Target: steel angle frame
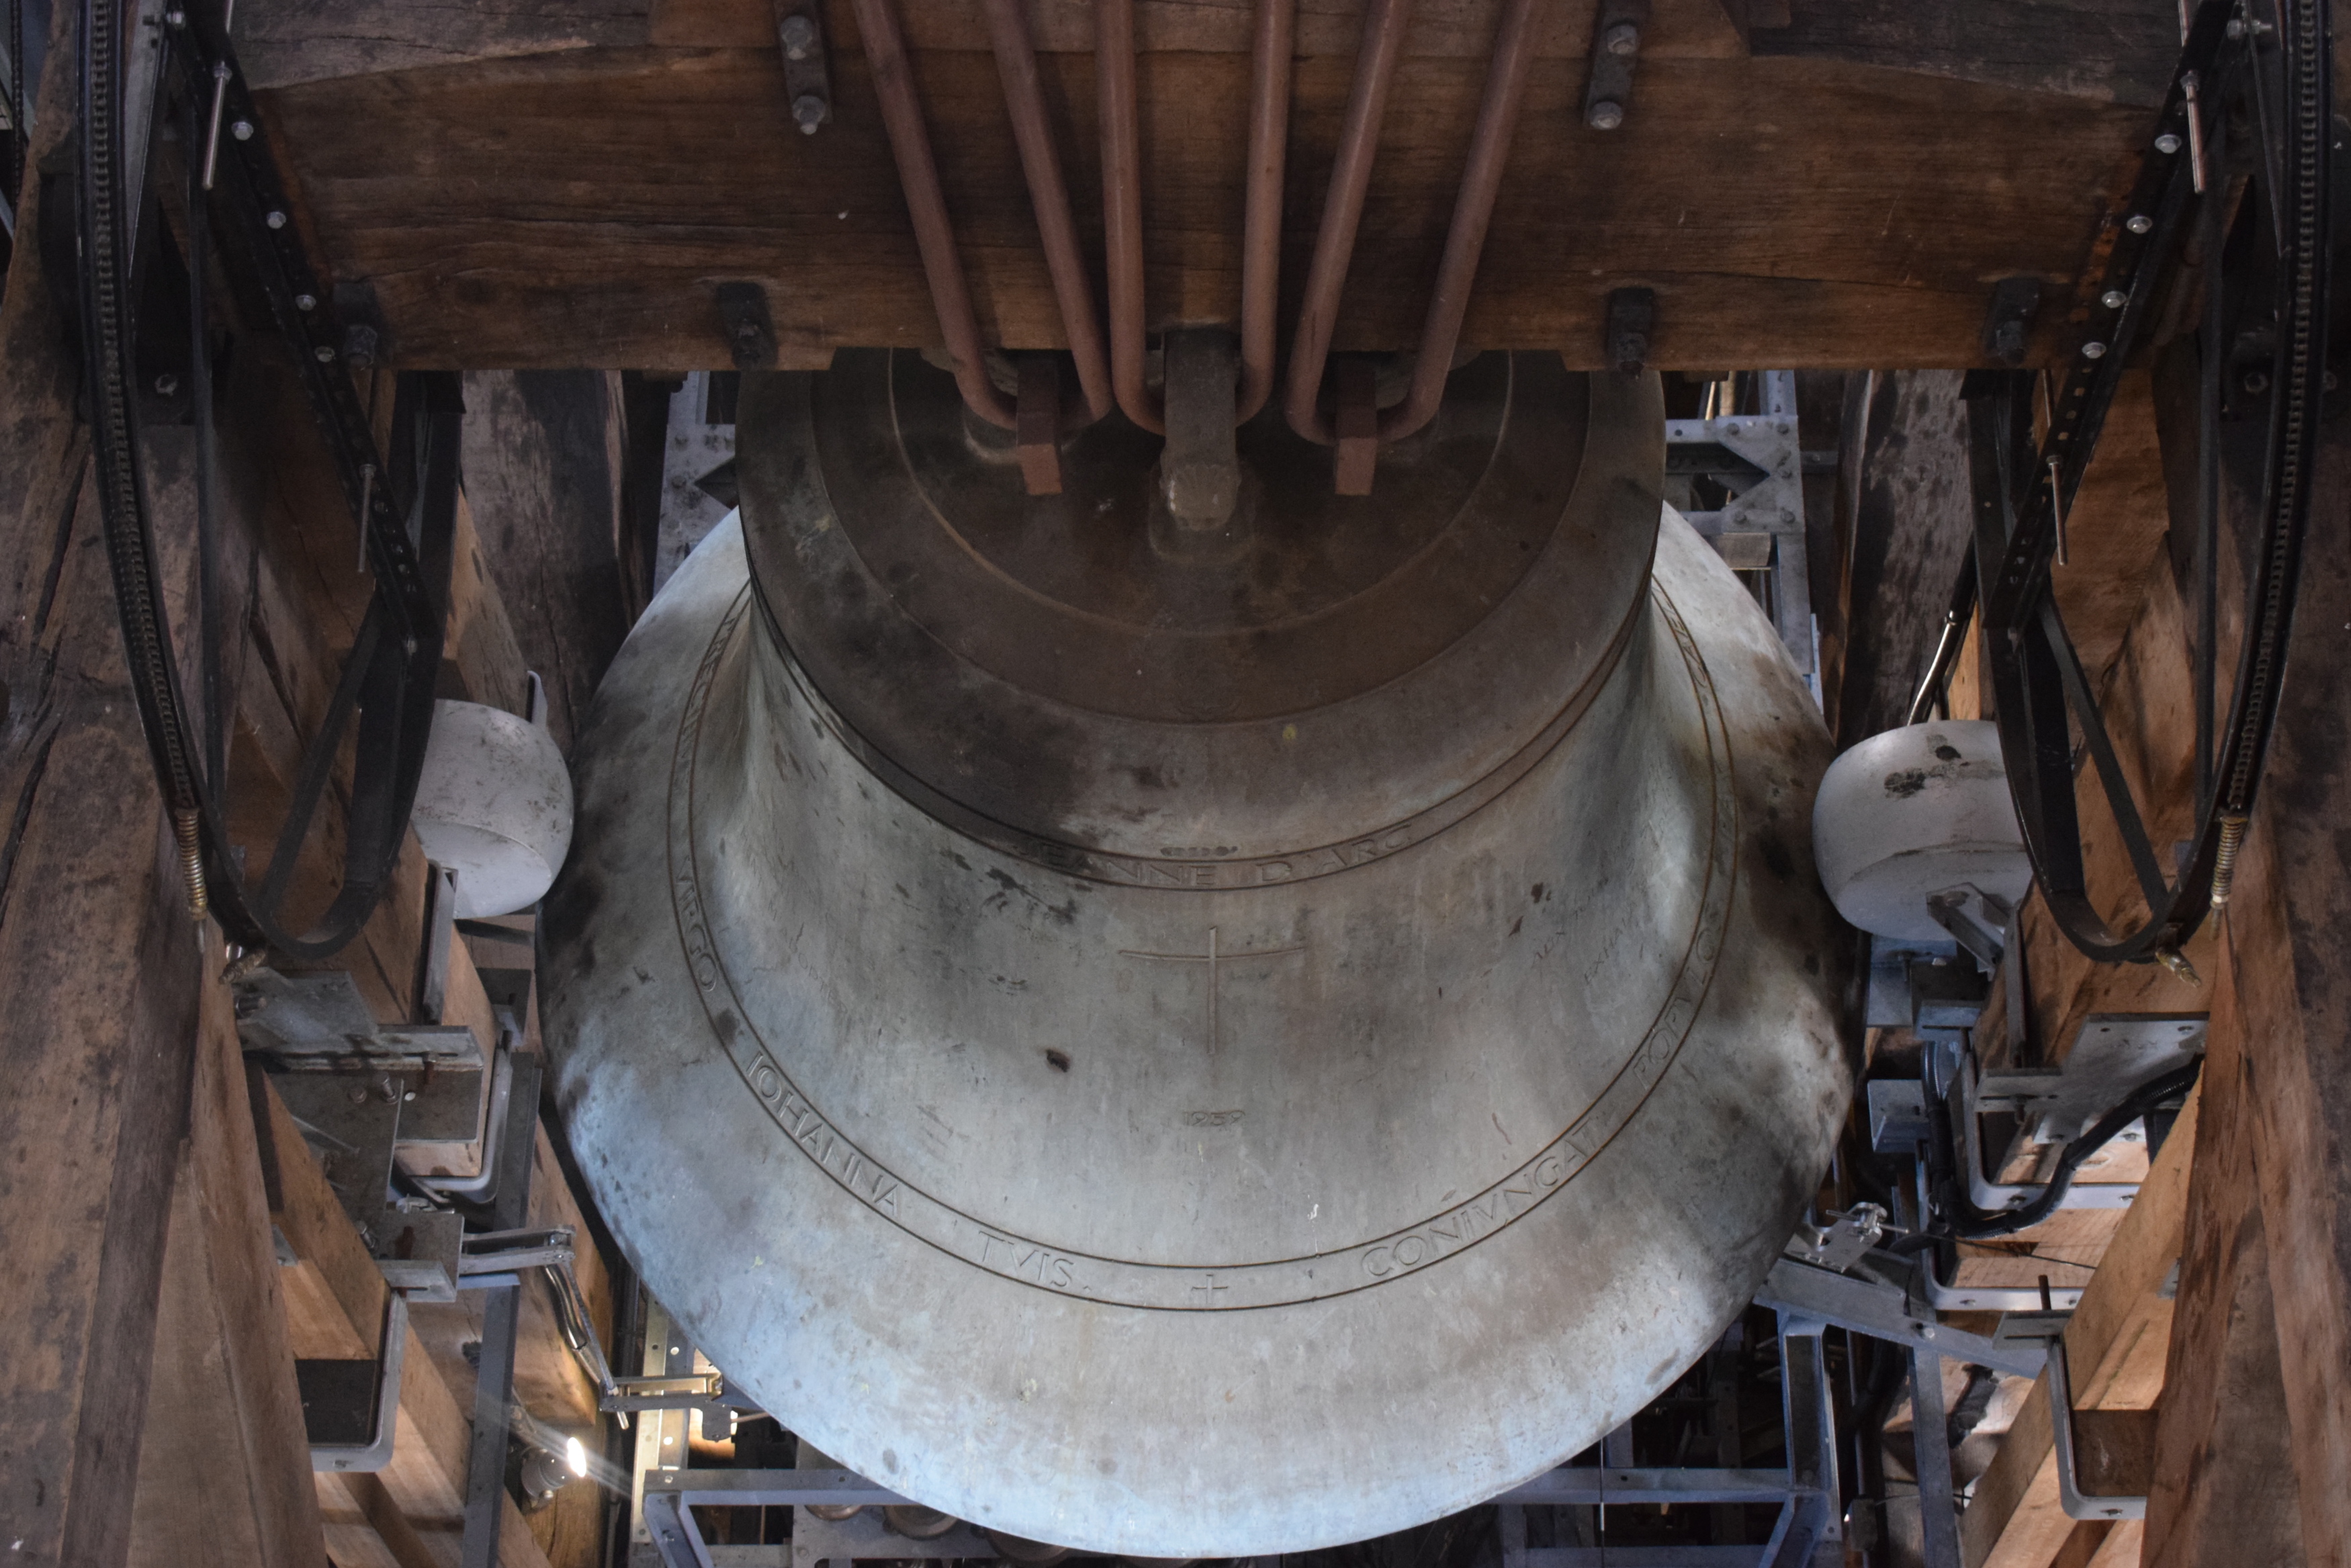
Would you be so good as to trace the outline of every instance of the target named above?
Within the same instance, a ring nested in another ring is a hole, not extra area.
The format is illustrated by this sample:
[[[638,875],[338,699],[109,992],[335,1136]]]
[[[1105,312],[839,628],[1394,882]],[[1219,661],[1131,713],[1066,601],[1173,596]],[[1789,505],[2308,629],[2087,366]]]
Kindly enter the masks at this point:
[[[1635,1467],[1609,1463],[1553,1468],[1490,1500],[1502,1509],[1503,1568],[1579,1568],[1604,1563],[1624,1568],[1796,1568],[1842,1532],[1836,1426],[1821,1339],[1830,1325],[1908,1347],[1917,1375],[1944,1355],[2025,1376],[2040,1373],[2046,1356],[2040,1345],[1993,1340],[1939,1324],[1898,1286],[1782,1260],[1755,1300],[1780,1314],[1783,1426],[1792,1464],[1787,1468]],[[849,1521],[795,1520],[795,1546],[718,1547],[705,1541],[692,1511],[699,1507],[886,1507],[914,1501],[847,1469],[699,1469],[678,1468],[645,1471],[641,1517],[663,1568],[814,1568],[818,1560],[879,1558],[940,1560],[1001,1555],[974,1527],[962,1523],[933,1542],[900,1537],[866,1514]],[[1527,1547],[1523,1510],[1530,1506],[1604,1507],[1609,1505],[1778,1504],[1774,1529],[1766,1542],[1734,1545]],[[818,1542],[799,1542],[802,1522],[822,1525]]]
[[[879,1512],[868,1508],[842,1520],[822,1519],[802,1507],[794,1510],[789,1552],[792,1568],[844,1568],[860,1560],[943,1562],[998,1559],[1003,1553],[977,1526],[959,1521],[939,1535],[918,1539],[895,1533]]]
[[[2039,1376],[2046,1355],[2035,1345],[1992,1339],[1938,1323],[1932,1312],[1917,1313],[1907,1293],[1896,1285],[1839,1273],[1783,1258],[1775,1264],[1756,1299],[1759,1304],[1885,1342],[1925,1350],[2019,1376]],[[2033,1291],[2033,1306],[2039,1306],[2039,1292]]]
[[[1599,1506],[1637,1504],[1752,1503],[1783,1502],[1792,1488],[1788,1470],[1776,1469],[1621,1468],[1562,1465],[1490,1500],[1499,1505]]]
[[[1776,630],[1801,674],[1816,683],[1813,614],[1810,602],[1802,477],[1803,468],[1792,370],[1759,371],[1763,412],[1751,415],[1724,415],[1708,420],[1667,421],[1668,473],[1695,472],[1686,466],[1677,469],[1673,448],[1719,447],[1754,472],[1739,474],[1745,487],[1719,511],[1685,513],[1686,519],[1720,552],[1727,534],[1767,535],[1771,541],[1771,609]]]
[[[1524,1568],[1752,1568],[1758,1562],[1757,1552],[1771,1549],[1748,1545],[1672,1545],[1638,1547],[1560,1547],[1526,1549],[1522,1560]]]
[[[1834,1410],[1821,1349],[1824,1316],[1779,1308],[1783,1430],[1791,1464],[1781,1469],[1673,1467],[1636,1468],[1606,1461],[1630,1455],[1611,1438],[1603,1442],[1603,1464],[1553,1469],[1491,1500],[1501,1508],[1502,1568],[1583,1568],[1584,1564],[1647,1564],[1654,1568],[1792,1568],[1810,1563],[1816,1546],[1841,1534]],[[1530,1548],[1525,1542],[1524,1507],[1628,1504],[1771,1504],[1779,1505],[1773,1530],[1762,1543]]]
[[[381,1471],[390,1464],[394,1451],[408,1321],[406,1296],[395,1289],[387,1291],[377,1359],[377,1376],[371,1437],[367,1443],[355,1445],[310,1444],[312,1470],[337,1473],[361,1473]]]
[[[653,1544],[666,1568],[717,1568],[691,1511],[695,1507],[883,1506],[910,1503],[909,1500],[846,1469],[679,1469],[649,1471],[644,1479],[643,1513]]]
[[[2046,1386],[2062,1511],[2070,1518],[2078,1521],[2144,1520],[2148,1500],[2145,1495],[2085,1494],[2081,1490],[2069,1365],[2062,1338],[2053,1341],[2048,1364]]]

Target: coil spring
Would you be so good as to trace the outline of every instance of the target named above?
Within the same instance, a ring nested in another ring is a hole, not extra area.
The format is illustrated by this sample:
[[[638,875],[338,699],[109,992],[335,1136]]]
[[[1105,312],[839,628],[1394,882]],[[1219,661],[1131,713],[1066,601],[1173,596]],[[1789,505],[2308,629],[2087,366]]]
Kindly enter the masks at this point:
[[[2246,830],[2248,819],[2244,814],[2223,815],[2210,894],[2210,906],[2216,912],[2224,910],[2229,901],[2238,852]]]
[[[192,919],[202,919],[208,911],[208,898],[198,836],[198,811],[192,806],[173,809],[172,819],[179,861],[189,913]]]

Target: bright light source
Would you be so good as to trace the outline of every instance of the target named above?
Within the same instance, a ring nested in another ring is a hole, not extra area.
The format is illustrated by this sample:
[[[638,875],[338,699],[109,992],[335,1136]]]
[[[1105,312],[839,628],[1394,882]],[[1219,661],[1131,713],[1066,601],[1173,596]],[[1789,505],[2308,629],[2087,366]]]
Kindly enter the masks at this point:
[[[583,1444],[577,1436],[567,1438],[566,1450],[567,1464],[575,1475],[583,1478],[589,1474],[588,1456]]]

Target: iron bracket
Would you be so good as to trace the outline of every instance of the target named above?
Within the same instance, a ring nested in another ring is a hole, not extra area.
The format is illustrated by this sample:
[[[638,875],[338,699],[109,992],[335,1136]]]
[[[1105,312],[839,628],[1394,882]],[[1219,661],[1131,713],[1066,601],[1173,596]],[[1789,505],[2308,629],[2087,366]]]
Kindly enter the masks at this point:
[[[776,14],[778,42],[782,53],[787,101],[794,122],[802,134],[813,136],[833,115],[826,38],[820,8],[808,0],[778,0]]]
[[[1604,0],[1597,12],[1583,109],[1584,124],[1596,130],[1613,130],[1620,127],[1629,108],[1634,73],[1645,29],[1652,15],[1649,0]]]
[[[310,1444],[313,1471],[358,1473],[380,1471],[390,1464],[394,1449],[405,1342],[408,1335],[407,1301],[401,1290],[388,1291],[376,1367],[371,1432],[367,1442],[354,1445]]]

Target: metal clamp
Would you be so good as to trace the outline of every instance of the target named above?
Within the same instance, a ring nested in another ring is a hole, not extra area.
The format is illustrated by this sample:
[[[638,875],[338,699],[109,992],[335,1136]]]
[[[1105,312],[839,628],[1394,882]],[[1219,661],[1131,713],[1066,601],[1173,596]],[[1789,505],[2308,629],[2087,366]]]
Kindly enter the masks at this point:
[[[1596,18],[1583,109],[1585,125],[1598,130],[1614,130],[1622,125],[1629,104],[1634,71],[1641,46],[1643,30],[1650,20],[1651,7],[1647,0],[1604,0]]]
[[[372,1423],[368,1442],[358,1445],[311,1444],[313,1471],[360,1473],[381,1471],[390,1464],[394,1450],[404,1349],[408,1333],[407,1301],[401,1292],[389,1291],[378,1355]]]
[[[2080,1490],[2072,1397],[2066,1352],[2062,1336],[2051,1339],[2046,1368],[2048,1396],[2061,1503],[2066,1516],[2076,1521],[2143,1520],[2148,1501],[2145,1495],[2089,1495]]]
[[[1983,1074],[1970,1053],[1961,1055],[1955,1076],[1954,1133],[1972,1202],[1989,1210],[2021,1208],[2041,1195],[2040,1184],[1999,1184],[1986,1176],[1979,1118],[1987,1101],[2011,1101],[2039,1107],[2046,1141],[2060,1141],[2079,1132],[2135,1089],[2202,1054],[2208,1023],[2203,1015],[2099,1014],[2087,1017],[2063,1069],[2023,1069]],[[2140,1190],[2137,1183],[2096,1183],[2069,1187],[2058,1207],[2071,1210],[2127,1208]]]
[[[1917,1274],[1923,1300],[1938,1313],[1957,1311],[2011,1313],[2050,1311],[2069,1313],[2078,1307],[2083,1292],[2083,1285],[2011,1286],[1946,1283],[1938,1275],[1931,1251],[1919,1257]]]
[[[778,38],[783,57],[786,94],[793,121],[803,135],[814,135],[833,115],[826,40],[820,11],[817,5],[778,5]]]

